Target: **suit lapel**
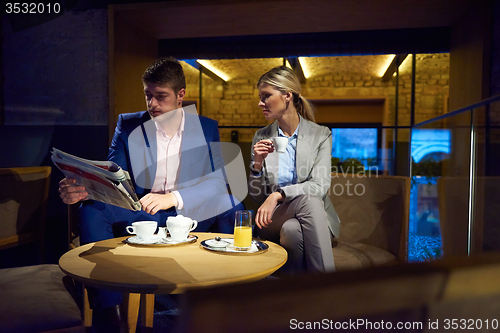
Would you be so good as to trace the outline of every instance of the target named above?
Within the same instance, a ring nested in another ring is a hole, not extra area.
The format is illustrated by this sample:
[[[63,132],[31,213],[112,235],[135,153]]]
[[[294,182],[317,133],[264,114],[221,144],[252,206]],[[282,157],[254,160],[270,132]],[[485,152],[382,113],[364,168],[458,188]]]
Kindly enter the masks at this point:
[[[185,115],[184,130],[181,146],[181,151],[185,151],[206,145],[206,142],[201,124],[197,115],[192,115],[186,112],[183,114]]]
[[[156,127],[154,123],[146,111],[137,126],[129,135],[127,141],[127,148],[129,156],[129,162],[134,178],[136,186],[138,189],[138,194],[142,194],[145,191],[151,189],[156,172],[157,149],[156,138]]]
[[[300,115],[300,123],[298,132],[296,154],[296,159],[297,181],[301,182],[305,181],[309,173],[312,164],[309,157],[310,156],[312,135],[311,130],[310,123],[304,119]]]
[[[146,164],[149,166],[154,166],[154,169],[156,169],[157,151],[157,142],[156,135],[157,129],[153,120],[151,119],[143,124],[143,131],[145,148],[145,152]]]
[[[207,151],[207,144],[201,124],[198,115],[195,115],[185,112],[185,116],[184,131],[181,144],[181,152],[179,168],[178,183],[181,184],[186,181],[192,180],[194,175],[199,175],[203,173],[199,170],[205,156],[203,153]]]
[[[156,176],[157,162],[157,137],[156,139],[157,129],[155,123],[151,118],[143,124],[144,131],[143,136],[145,133],[144,140],[145,148],[144,146],[145,156],[145,162],[146,164],[144,169],[147,174],[146,178],[150,183],[150,188],[152,188]]]

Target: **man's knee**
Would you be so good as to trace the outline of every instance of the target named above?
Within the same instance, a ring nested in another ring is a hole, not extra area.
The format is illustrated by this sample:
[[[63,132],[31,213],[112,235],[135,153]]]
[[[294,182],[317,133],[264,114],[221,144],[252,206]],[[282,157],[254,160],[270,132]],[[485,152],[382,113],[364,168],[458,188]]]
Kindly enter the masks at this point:
[[[112,222],[108,212],[106,204],[98,201],[89,200],[82,203],[79,209],[79,216],[80,240],[82,244],[93,242],[105,239],[112,238],[113,236]]]
[[[83,202],[79,210],[79,224],[81,235],[81,243],[84,244],[111,238],[128,235],[125,231],[125,227],[135,221],[140,220],[155,220],[150,216],[143,216],[148,214],[142,211],[140,212],[133,211],[108,204],[98,201],[88,200]]]

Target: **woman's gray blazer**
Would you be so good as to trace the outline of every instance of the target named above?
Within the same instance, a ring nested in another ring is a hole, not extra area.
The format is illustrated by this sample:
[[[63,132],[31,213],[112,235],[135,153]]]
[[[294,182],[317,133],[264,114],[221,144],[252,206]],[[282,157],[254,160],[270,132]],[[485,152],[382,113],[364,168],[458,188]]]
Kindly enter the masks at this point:
[[[328,195],[331,182],[331,159],[332,137],[330,129],[300,117],[300,122],[298,131],[296,156],[297,184],[288,185],[281,188],[286,195],[285,202],[291,200],[295,197],[302,194],[308,195],[315,195],[323,200],[329,223],[330,229],[335,236],[339,237],[340,221]],[[264,202],[267,196],[278,189],[278,165],[279,157],[277,152],[268,155],[264,161],[263,172],[259,174],[250,173],[248,182],[249,188],[249,193],[254,200],[260,204]],[[278,121],[275,122],[257,131],[254,137],[252,146],[262,139],[270,139],[278,135]],[[254,154],[252,150],[252,164]]]

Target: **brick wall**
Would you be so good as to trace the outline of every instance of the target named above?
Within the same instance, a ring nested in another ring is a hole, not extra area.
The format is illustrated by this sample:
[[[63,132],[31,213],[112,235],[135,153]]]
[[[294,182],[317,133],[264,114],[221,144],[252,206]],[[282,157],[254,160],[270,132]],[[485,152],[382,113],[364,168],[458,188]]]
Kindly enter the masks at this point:
[[[268,125],[258,106],[258,91],[255,85],[259,78],[235,78],[226,83],[218,82],[204,75],[202,97],[203,105],[202,114],[218,121],[220,126],[263,126]],[[339,71],[310,78],[302,86],[302,95],[309,99],[336,99],[387,98],[387,106],[386,125],[394,125],[395,113],[395,78],[388,82],[382,82],[380,77],[368,75],[350,75]],[[417,70],[415,96],[415,119],[416,123],[438,116],[448,111],[446,105],[448,96],[449,62],[449,54],[424,55],[417,55]],[[399,83],[399,110],[398,121],[399,125],[410,125],[411,82],[410,67],[402,65]],[[188,81],[188,98],[199,98],[198,74],[193,73]],[[239,128],[239,141],[250,142],[257,128],[245,129]],[[230,133],[232,129],[221,129],[221,141],[230,141]]]

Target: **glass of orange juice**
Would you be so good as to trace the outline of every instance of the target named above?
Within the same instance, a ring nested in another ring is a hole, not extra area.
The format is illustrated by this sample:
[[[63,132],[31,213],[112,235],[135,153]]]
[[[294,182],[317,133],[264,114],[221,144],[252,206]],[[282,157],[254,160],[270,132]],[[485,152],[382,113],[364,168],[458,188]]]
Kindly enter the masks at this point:
[[[251,247],[252,241],[252,212],[248,210],[242,210],[240,211],[236,211],[235,217],[234,234],[234,247],[239,250],[247,250]]]

